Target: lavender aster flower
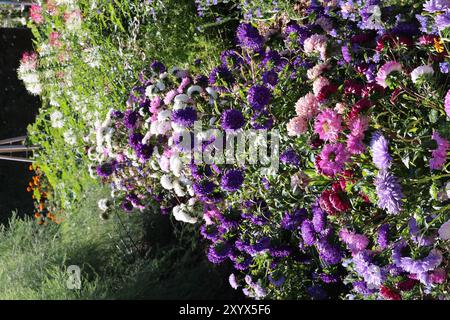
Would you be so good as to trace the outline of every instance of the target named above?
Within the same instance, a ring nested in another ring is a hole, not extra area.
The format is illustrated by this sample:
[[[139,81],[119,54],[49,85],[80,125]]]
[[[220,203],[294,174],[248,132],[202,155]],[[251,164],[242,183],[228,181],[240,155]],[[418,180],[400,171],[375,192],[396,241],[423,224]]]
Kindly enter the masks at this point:
[[[248,93],[247,99],[249,103],[254,109],[258,111],[262,109],[269,104],[270,101],[272,96],[268,88],[265,87],[260,85],[256,85],[252,87],[251,87]]]
[[[389,153],[389,145],[388,140],[380,133],[382,132],[376,131],[372,136],[371,140],[370,145],[372,152],[373,161],[376,167],[381,170],[384,169],[388,169],[391,165],[392,158]]]
[[[243,48],[252,49],[250,50],[258,51],[263,47],[264,41],[263,37],[260,35],[258,30],[249,23],[243,23],[238,26],[237,31],[237,38],[239,45]]]
[[[385,170],[380,171],[375,179],[375,183],[378,200],[377,204],[381,208],[385,210],[391,214],[397,214],[401,211],[402,207],[402,201],[403,195],[400,184],[395,176]]]
[[[230,191],[231,192],[236,191],[240,188],[244,181],[244,175],[242,171],[240,170],[235,169],[231,169],[226,172],[222,177],[221,182],[221,188],[226,191]]]
[[[228,109],[223,112],[221,119],[221,124],[223,129],[228,130],[236,130],[242,128],[245,124],[245,120],[243,115],[241,111],[236,109]]]
[[[229,282],[231,287],[236,290],[239,286],[239,285],[237,281],[236,277],[233,273],[231,274],[230,274],[229,278]]]
[[[378,243],[381,249],[386,249],[389,243],[389,238],[388,240],[389,234],[389,224],[384,224],[379,228],[378,233]]]

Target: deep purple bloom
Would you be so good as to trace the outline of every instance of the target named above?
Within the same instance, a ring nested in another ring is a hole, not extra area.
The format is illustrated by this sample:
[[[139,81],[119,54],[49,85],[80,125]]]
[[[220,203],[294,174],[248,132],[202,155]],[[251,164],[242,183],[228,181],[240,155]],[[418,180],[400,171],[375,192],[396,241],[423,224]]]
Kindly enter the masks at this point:
[[[196,111],[193,107],[189,106],[182,109],[178,109],[173,111],[172,116],[172,121],[177,124],[185,127],[189,127],[193,125],[196,120],[197,122],[197,113]]]
[[[216,187],[216,186],[213,182],[206,180],[204,180],[193,184],[193,189],[196,195],[202,197],[208,196],[213,193]]]
[[[298,166],[300,163],[300,159],[297,153],[292,149],[289,149],[285,151],[280,155],[280,161],[285,164],[289,164],[291,165]]]
[[[260,85],[254,85],[254,86],[250,88],[249,93],[248,91],[247,99],[249,103],[255,110],[259,111],[269,104],[272,97],[272,96],[269,89],[264,86]]]
[[[97,166],[96,170],[98,175],[102,177],[107,177],[111,176],[116,170],[117,168],[117,164],[114,160],[113,162],[107,162]]]
[[[304,209],[295,209],[293,213],[285,212],[285,213],[282,218],[281,223],[281,227],[286,230],[293,231],[294,231],[299,227],[301,223],[306,217],[306,210]]]
[[[262,76],[263,83],[267,86],[272,89],[277,85],[279,78],[278,80],[278,76],[277,72],[272,69],[268,71],[265,71]]]
[[[252,49],[250,50],[258,51],[263,47],[264,41],[263,37],[260,35],[258,30],[249,23],[243,23],[238,26],[237,31],[237,38],[239,45],[243,48]]]
[[[223,65],[231,69],[237,68],[238,67],[244,62],[241,56],[234,50],[226,50],[221,53],[221,57],[220,58]]]
[[[122,202],[121,207],[124,211],[129,212],[131,212],[133,209],[134,208],[132,203],[131,202],[131,201],[126,200]]]
[[[139,144],[135,149],[136,154],[138,158],[142,160],[146,160],[150,159],[153,153],[154,146],[147,144]]]
[[[222,177],[221,182],[221,188],[226,191],[230,191],[231,192],[236,191],[240,188],[244,181],[244,175],[242,171],[237,169],[233,169],[226,171]]]
[[[241,111],[236,109],[228,109],[223,112],[221,119],[221,124],[223,129],[228,130],[236,130],[242,128],[245,124],[245,120],[243,115]]]
[[[403,195],[400,184],[395,176],[385,170],[380,171],[375,179],[375,183],[378,200],[377,204],[381,208],[385,210],[391,214],[397,214],[401,211],[402,207],[402,201]]]
[[[115,110],[111,112],[111,118],[116,119],[122,119],[124,117],[124,113],[120,111],[116,110]]]
[[[303,26],[300,26],[296,23],[292,23],[287,26],[285,30],[284,35],[287,41],[291,43],[294,41],[301,45],[303,45],[304,41],[310,36],[310,33],[308,28]]]
[[[157,73],[162,73],[166,71],[166,69],[165,65],[161,62],[157,60],[154,60],[151,64],[150,66],[153,71]]]
[[[213,86],[219,86],[224,84],[229,85],[233,85],[235,80],[233,75],[229,69],[225,66],[219,66],[214,68],[213,68],[209,76],[209,84]]]
[[[324,300],[328,297],[327,293],[323,287],[319,285],[315,285],[308,287],[307,290],[308,293],[313,300]]]
[[[326,219],[326,214],[321,208],[318,202],[316,202],[312,207],[312,211],[313,215],[312,220],[313,225],[316,232],[321,232],[325,229]]]
[[[142,134],[138,133],[131,133],[129,136],[128,142],[133,149],[135,149],[142,144],[142,139],[144,138]]]
[[[313,245],[315,242],[315,232],[314,227],[312,222],[308,220],[304,220],[301,225],[301,235],[303,240],[306,245]]]
[[[135,128],[139,119],[139,115],[137,111],[129,110],[128,109],[125,113],[124,118],[124,122],[125,126],[129,129],[131,129]]]
[[[338,246],[336,245],[330,244],[324,236],[323,238],[319,240],[316,244],[317,249],[319,253],[321,259],[325,262],[329,264],[336,264],[340,262],[342,258],[342,253]]]

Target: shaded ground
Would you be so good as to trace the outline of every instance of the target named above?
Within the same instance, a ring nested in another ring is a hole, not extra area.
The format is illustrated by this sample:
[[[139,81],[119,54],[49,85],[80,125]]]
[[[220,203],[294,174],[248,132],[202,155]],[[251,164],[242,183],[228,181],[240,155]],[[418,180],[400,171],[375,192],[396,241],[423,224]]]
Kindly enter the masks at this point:
[[[16,69],[18,68],[20,59],[23,52],[32,50],[32,37],[31,32],[27,29],[6,29],[0,28],[0,139],[25,135],[27,126],[34,121],[39,105],[39,99],[28,94],[23,84],[17,77]],[[31,176],[27,169],[29,164],[0,160],[0,223],[4,222],[11,214],[11,211],[17,209],[20,214],[31,214],[34,206],[30,195],[26,191],[26,187]]]

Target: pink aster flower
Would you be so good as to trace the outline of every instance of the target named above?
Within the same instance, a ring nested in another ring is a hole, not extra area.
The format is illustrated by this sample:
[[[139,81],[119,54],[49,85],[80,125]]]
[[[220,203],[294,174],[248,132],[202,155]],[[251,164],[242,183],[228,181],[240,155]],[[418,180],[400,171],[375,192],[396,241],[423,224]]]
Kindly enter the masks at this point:
[[[344,114],[347,108],[347,105],[345,103],[339,102],[340,103],[336,103],[336,105],[334,109],[338,114]]]
[[[349,136],[348,134],[347,144],[347,148],[350,154],[357,155],[357,154],[361,154],[366,150],[366,146],[363,141],[361,137],[355,136],[350,134]]]
[[[342,130],[342,117],[333,110],[331,109],[324,109],[317,117],[314,126],[314,130],[319,136],[321,140],[334,142],[337,141],[339,134]]]
[[[450,143],[445,138],[441,137],[437,131],[434,131],[432,137],[437,143],[437,145],[438,145],[436,149],[432,151],[432,158],[430,161],[430,166],[431,170],[440,170],[445,165],[446,161],[447,153],[450,147]]]
[[[449,89],[445,97],[445,110],[447,117],[450,117],[450,91]]]
[[[38,5],[34,5],[33,3],[30,8],[30,17],[33,22],[37,24],[41,24],[45,21],[44,20],[42,13],[42,7]]]
[[[320,63],[311,68],[307,70],[307,76],[309,80],[313,80],[317,78],[322,75],[323,72],[329,68],[329,65],[326,63]]]
[[[172,101],[178,93],[176,90],[170,90],[166,95],[163,100],[165,105],[170,105]]]
[[[295,107],[297,115],[306,119],[310,119],[314,117],[317,113],[319,105],[319,103],[314,94],[310,93],[309,93],[303,97],[300,98],[296,103]]]
[[[316,159],[316,167],[319,173],[324,174],[328,176],[333,176],[344,171],[345,165],[349,159],[349,155],[346,149],[344,144],[340,143],[330,144],[325,145],[320,154]]]
[[[305,40],[304,45],[304,50],[306,54],[317,53],[319,53],[322,60],[326,60],[326,59],[327,37],[323,35],[315,34]]]
[[[287,125],[287,129],[289,137],[290,136],[298,136],[303,133],[306,132],[307,128],[307,121],[304,117],[298,116],[290,120],[290,121]]]
[[[367,247],[369,243],[369,239],[364,235],[360,234],[356,234],[355,232],[351,232],[346,229],[342,229],[339,233],[339,235],[342,240],[346,244],[348,248],[352,253],[353,254],[355,254],[363,250]]]
[[[361,139],[364,138],[365,132],[368,128],[368,125],[369,121],[367,117],[363,116],[359,116],[355,118],[348,125],[351,132],[350,134],[353,136],[361,138]]]
[[[329,80],[324,77],[320,76],[322,77],[318,77],[313,83],[313,91],[315,96],[317,97],[323,88],[330,85],[330,84]]]
[[[397,71],[400,72],[402,71],[402,67],[401,64],[395,61],[391,61],[386,63],[379,69],[377,74],[376,81],[379,85],[385,88],[389,85],[386,82],[387,77],[393,72]]]
[[[57,32],[51,32],[49,38],[49,42],[50,46],[56,47],[60,47],[62,43],[61,42],[60,38],[61,38],[60,34]]]

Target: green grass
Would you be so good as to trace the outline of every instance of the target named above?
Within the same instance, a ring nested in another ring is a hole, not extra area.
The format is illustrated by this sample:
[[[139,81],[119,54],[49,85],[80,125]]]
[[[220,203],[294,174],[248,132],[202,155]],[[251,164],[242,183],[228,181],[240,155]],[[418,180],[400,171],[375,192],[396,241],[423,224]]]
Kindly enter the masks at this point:
[[[99,190],[89,194],[84,204],[66,213],[66,220],[60,225],[50,224],[46,226],[39,226],[32,218],[20,219],[13,215],[7,226],[2,226],[0,230],[0,299],[190,299],[231,298],[236,294],[227,286],[225,270],[215,268],[205,260],[203,251],[199,249],[198,238],[193,235],[194,230],[189,226],[173,225],[169,217],[150,213],[126,215],[122,213],[114,213],[109,220],[100,220],[96,202],[108,190]],[[66,282],[68,278],[67,269],[68,265],[77,265],[81,267],[82,285],[80,290],[72,290],[67,288]],[[178,237],[173,237],[173,232],[178,233]]]

